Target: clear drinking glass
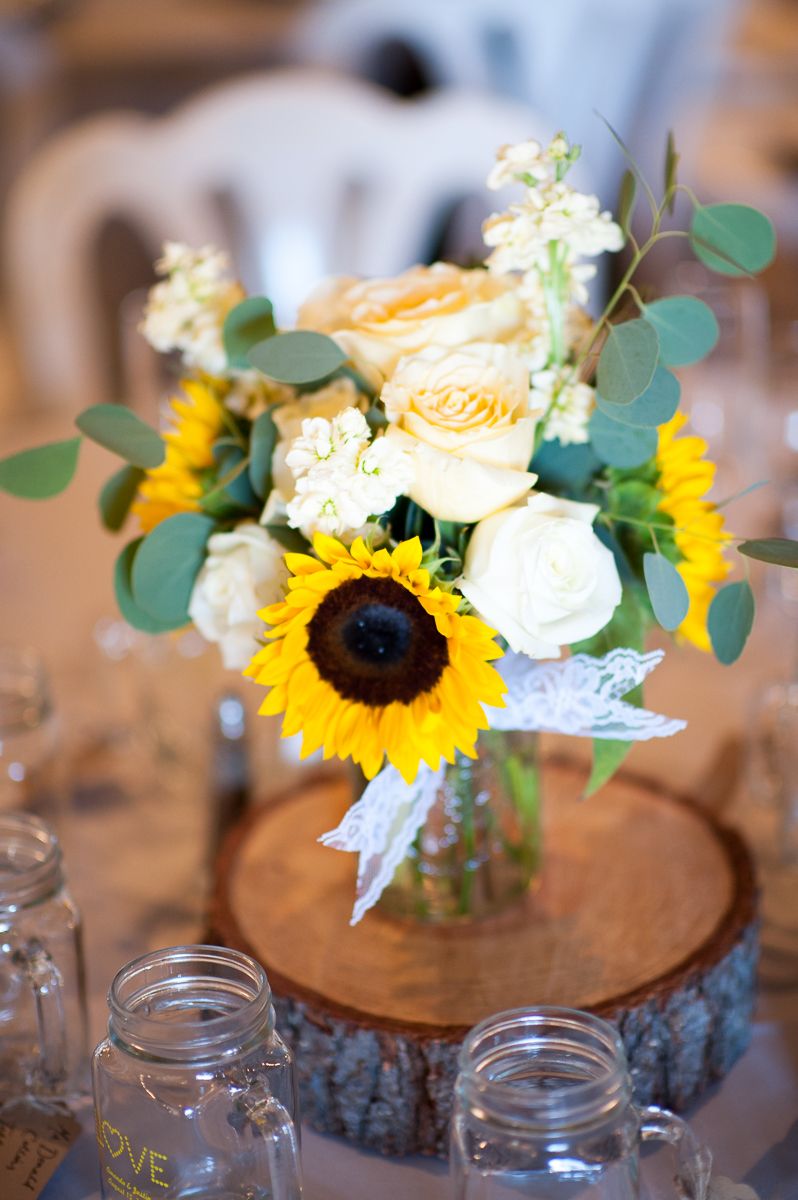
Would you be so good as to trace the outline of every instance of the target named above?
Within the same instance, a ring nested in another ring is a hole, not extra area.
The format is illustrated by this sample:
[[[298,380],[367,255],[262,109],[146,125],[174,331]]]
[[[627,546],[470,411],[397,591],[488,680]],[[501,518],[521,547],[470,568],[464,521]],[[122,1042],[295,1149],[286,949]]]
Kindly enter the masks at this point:
[[[27,813],[0,813],[0,1099],[17,1099],[25,1095],[71,1098],[88,1092],[85,995],[79,912],[65,888],[58,840],[43,821]]]
[[[109,992],[108,1036],[95,1050],[93,1068],[97,1134],[101,1164],[103,1197],[115,1200],[119,1196],[166,1200],[296,1200],[301,1194],[298,1148],[298,1105],[292,1055],[275,1030],[270,988],[262,967],[244,954],[214,946],[185,946],[156,951],[135,960],[118,972]]]
[[[26,808],[43,796],[52,782],[45,777],[53,759],[57,741],[57,724],[51,701],[44,667],[35,651],[0,645],[0,810]]]
[[[637,1200],[639,1193],[638,1162],[640,1142],[658,1138],[679,1146],[679,1179],[682,1197],[704,1196],[711,1160],[679,1118],[660,1108],[637,1109],[631,1099],[631,1082],[620,1037],[608,1023],[586,1013],[560,1007],[514,1010],[489,1018],[469,1032],[461,1053],[451,1133],[451,1168],[455,1200],[502,1200],[506,1197],[533,1197],[537,1200]]]

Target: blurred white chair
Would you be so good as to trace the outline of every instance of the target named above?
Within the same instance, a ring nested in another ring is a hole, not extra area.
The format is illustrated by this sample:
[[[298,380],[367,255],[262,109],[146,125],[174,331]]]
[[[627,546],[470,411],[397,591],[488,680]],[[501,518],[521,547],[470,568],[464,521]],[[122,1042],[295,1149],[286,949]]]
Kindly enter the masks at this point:
[[[465,93],[436,94],[408,102],[365,83],[297,70],[247,78],[215,87],[163,118],[120,112],[89,119],[52,139],[20,176],[11,195],[3,232],[9,298],[28,378],[37,401],[78,407],[110,398],[92,257],[98,231],[109,217],[122,217],[139,233],[154,258],[164,238],[229,245],[218,196],[230,198],[238,229],[234,257],[246,286],[270,295],[284,324],[318,277],[335,272],[371,275],[394,272],[420,260],[442,215],[463,196],[481,192],[498,144],[546,133],[526,108],[506,100]]]
[[[611,123],[658,181],[667,128],[685,117],[684,138],[691,136],[702,97],[713,80],[727,24],[740,0],[557,0],[549,3],[514,0],[329,0],[309,9],[295,36],[294,55],[299,59],[379,81],[388,56],[400,45],[410,51],[432,87],[473,86],[525,102],[545,119],[548,137],[563,128],[572,141],[584,144],[588,170],[605,205],[615,203],[620,175],[626,166],[596,117],[598,111]]]

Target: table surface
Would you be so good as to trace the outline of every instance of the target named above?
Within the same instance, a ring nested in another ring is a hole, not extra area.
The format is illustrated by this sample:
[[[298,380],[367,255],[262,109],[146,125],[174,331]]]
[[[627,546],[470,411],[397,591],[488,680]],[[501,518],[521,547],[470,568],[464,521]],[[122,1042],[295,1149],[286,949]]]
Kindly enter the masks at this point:
[[[169,637],[156,644],[145,638],[123,661],[113,661],[96,646],[96,622],[113,617],[112,564],[123,543],[99,529],[93,499],[116,462],[101,449],[86,444],[76,481],[58,501],[27,503],[0,495],[0,587],[3,641],[36,645],[47,661],[62,727],[60,765],[63,795],[51,814],[62,838],[71,885],[85,918],[91,1041],[103,1036],[106,988],[117,968],[137,953],[200,938],[210,873],[208,778],[212,701],[226,688],[244,689],[256,778],[269,783],[262,791],[280,790],[295,778],[299,767],[277,751],[275,723],[255,717],[256,691],[224,674],[212,649],[198,655],[192,639]],[[676,739],[634,747],[629,765],[693,794],[713,810],[731,816],[743,729],[757,688],[784,675],[794,651],[794,623],[764,578],[759,580],[764,606],[751,647],[732,673],[690,648],[673,648],[649,682],[647,706],[689,720],[688,730]],[[718,1173],[752,1186],[763,1200],[798,1200],[798,959],[780,959],[781,977],[761,989],[752,1045],[726,1078],[687,1114],[697,1133],[713,1148]],[[302,1135],[305,1183],[308,1200],[388,1200],[411,1195],[419,1200],[437,1200],[447,1194],[445,1165],[425,1160],[384,1160],[308,1130]],[[43,1193],[44,1200],[93,1200],[98,1195],[96,1154],[87,1110],[84,1133]],[[3,454],[71,433],[67,415],[52,414],[7,425],[0,441]],[[651,1162],[658,1196],[668,1173],[658,1155]],[[743,533],[755,530],[756,515],[747,512]]]

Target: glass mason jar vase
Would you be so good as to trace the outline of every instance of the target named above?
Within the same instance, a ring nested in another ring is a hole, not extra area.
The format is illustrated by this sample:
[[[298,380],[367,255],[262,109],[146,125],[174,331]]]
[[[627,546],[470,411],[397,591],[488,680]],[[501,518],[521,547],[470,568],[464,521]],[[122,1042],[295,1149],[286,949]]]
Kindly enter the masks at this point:
[[[680,1195],[684,1198],[705,1196],[711,1159],[679,1117],[655,1106],[639,1110],[633,1105],[631,1081],[620,1036],[609,1024],[585,1012],[546,1007],[511,1011],[491,1017],[473,1029],[462,1047],[451,1131],[450,1165],[454,1200],[502,1200],[510,1195],[534,1197],[538,1200],[639,1200],[639,1149],[641,1141],[660,1139],[678,1147]]]
[[[541,793],[536,734],[488,730],[480,733],[476,760],[457,753],[454,764],[446,766],[444,778],[430,812],[411,849],[377,904],[380,910],[394,916],[436,922],[474,919],[495,914],[521,898],[536,880],[541,864]]]
[[[85,995],[79,912],[65,887],[60,846],[54,834],[40,818],[24,813],[0,813],[0,1100],[30,1095],[74,1099],[88,1092]]]
[[[102,1196],[110,1200],[120,1196],[164,1200],[298,1200],[301,1194],[298,1151],[298,1108],[292,1055],[275,1030],[270,989],[263,969],[247,955],[214,946],[185,946],[156,951],[135,960],[119,971],[110,989],[108,1035],[94,1051],[93,1070],[97,1136],[100,1156]]]

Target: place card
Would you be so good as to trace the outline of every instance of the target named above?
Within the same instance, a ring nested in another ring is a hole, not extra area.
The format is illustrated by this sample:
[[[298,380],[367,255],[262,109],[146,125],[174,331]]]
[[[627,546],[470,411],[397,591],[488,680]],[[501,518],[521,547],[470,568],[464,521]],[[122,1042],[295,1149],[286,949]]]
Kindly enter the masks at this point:
[[[36,1200],[80,1133],[80,1124],[65,1106],[47,1105],[29,1101],[21,1101],[0,1106],[0,1195],[3,1200]]]

